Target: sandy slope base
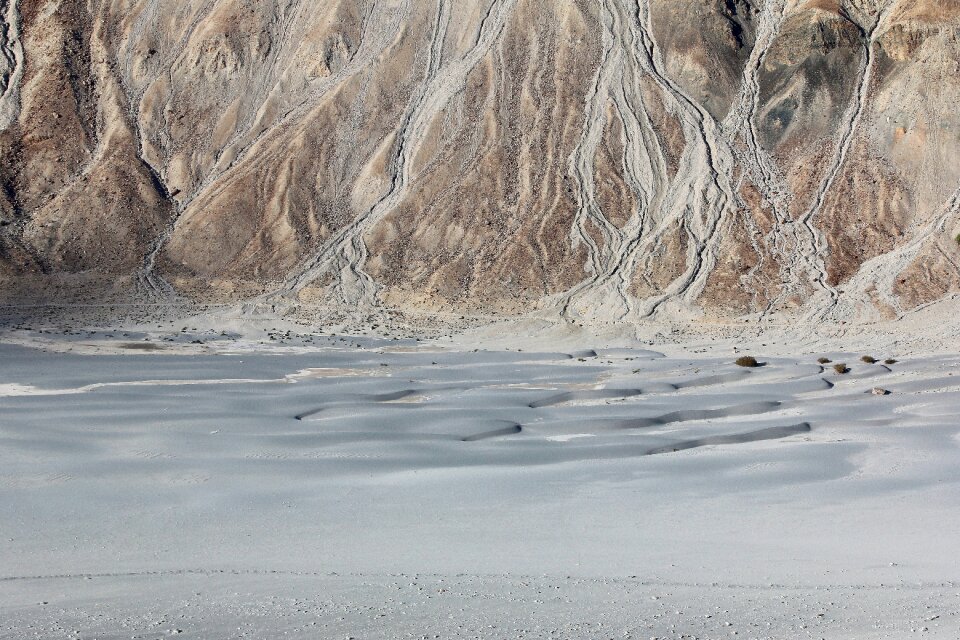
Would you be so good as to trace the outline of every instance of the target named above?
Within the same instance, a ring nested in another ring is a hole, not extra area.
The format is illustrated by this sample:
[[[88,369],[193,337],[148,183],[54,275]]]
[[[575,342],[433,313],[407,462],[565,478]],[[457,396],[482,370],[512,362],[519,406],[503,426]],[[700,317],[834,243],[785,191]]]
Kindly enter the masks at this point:
[[[960,613],[960,381],[958,356],[902,357],[896,365],[862,364],[855,353],[780,353],[755,370],[735,367],[730,344],[543,351],[467,350],[398,341],[318,339],[297,348],[264,348],[225,339],[178,348],[132,333],[113,343],[114,355],[93,355],[78,337],[67,352],[0,344],[0,638],[455,637],[524,638],[850,638],[959,637]],[[847,362],[853,371],[842,376],[815,363],[819,354]]]

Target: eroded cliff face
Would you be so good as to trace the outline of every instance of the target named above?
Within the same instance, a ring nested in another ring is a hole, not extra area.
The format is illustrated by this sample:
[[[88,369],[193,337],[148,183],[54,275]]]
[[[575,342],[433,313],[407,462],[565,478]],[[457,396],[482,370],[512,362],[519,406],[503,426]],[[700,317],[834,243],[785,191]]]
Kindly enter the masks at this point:
[[[537,313],[610,320],[689,314],[724,319],[752,313],[829,318],[891,318],[960,289],[960,1],[942,0],[337,0],[319,3],[296,0],[0,0],[0,297],[9,302],[40,298],[100,300],[131,293],[141,299],[251,300],[351,309],[376,306],[427,311]]]

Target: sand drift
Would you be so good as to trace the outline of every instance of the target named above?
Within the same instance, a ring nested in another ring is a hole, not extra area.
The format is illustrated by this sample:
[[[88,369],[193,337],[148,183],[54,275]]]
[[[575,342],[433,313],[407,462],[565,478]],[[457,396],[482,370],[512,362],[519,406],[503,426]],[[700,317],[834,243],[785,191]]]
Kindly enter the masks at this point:
[[[580,358],[564,353],[382,353],[354,349],[313,355],[264,356],[169,356],[157,359],[135,355],[107,358],[65,358],[56,368],[77,373],[58,378],[49,370],[0,386],[0,399],[9,406],[6,415],[17,418],[10,434],[14,450],[62,449],[64,442],[82,438],[91,454],[107,446],[115,463],[118,442],[147,435],[170,460],[179,459],[177,436],[220,435],[215,450],[247,460],[318,460],[329,473],[378,472],[471,465],[529,465],[640,456],[713,444],[739,444],[806,433],[810,424],[797,425],[794,392],[826,387],[826,375],[819,365],[779,367],[777,372],[739,370],[730,363],[715,363],[722,373],[701,369],[694,373],[677,369],[677,364],[652,351]],[[39,411],[30,407],[49,406],[52,398],[71,418],[50,426],[49,408]],[[791,388],[764,388],[763,384],[786,375],[797,380]],[[98,381],[74,387],[78,376],[91,376]],[[86,439],[77,430],[82,424],[97,431]],[[616,363],[630,366],[630,371],[617,371]],[[215,433],[198,428],[205,424],[216,428]]]
[[[888,367],[841,354],[853,371],[840,376],[813,355],[766,359],[765,366],[748,370],[733,365],[733,356],[665,354],[638,349],[543,353],[446,350],[365,340],[350,345],[331,340],[315,350],[266,353],[215,345],[202,355],[136,348],[123,355],[75,355],[2,344],[0,360],[0,638],[57,637],[62,629],[100,637],[157,637],[180,631],[188,637],[219,637],[235,619],[251,635],[392,637],[436,631],[448,637],[484,635],[478,625],[436,622],[457,619],[457,610],[502,588],[517,592],[518,609],[491,602],[492,612],[515,623],[542,614],[540,630],[509,627],[523,636],[607,637],[603,629],[579,625],[573,611],[536,595],[548,581],[619,630],[650,636],[718,631],[703,615],[726,606],[729,629],[750,633],[747,614],[784,588],[804,597],[765,619],[772,632],[761,637],[804,637],[863,631],[875,616],[868,603],[856,618],[813,611],[869,587],[886,609],[891,630],[923,628],[948,638],[958,623],[953,613],[928,621],[930,606],[960,612],[951,594],[958,572],[960,387],[955,358],[914,359]],[[667,621],[659,598],[675,592],[687,594],[683,610],[701,617]],[[440,594],[454,588],[458,599],[436,602],[410,586],[425,575]],[[913,588],[908,602],[887,589]],[[396,581],[402,595],[398,601],[387,595]]]

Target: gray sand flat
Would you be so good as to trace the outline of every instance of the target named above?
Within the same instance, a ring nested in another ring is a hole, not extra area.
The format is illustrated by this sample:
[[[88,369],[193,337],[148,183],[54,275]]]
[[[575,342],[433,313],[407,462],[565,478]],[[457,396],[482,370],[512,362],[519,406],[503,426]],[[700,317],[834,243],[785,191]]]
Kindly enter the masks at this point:
[[[960,601],[960,377],[953,383],[954,357],[908,359],[890,368],[860,364],[848,353],[852,374],[837,377],[810,358],[769,358],[765,367],[746,371],[715,355],[672,356],[631,349],[533,353],[386,348],[384,343],[330,341],[320,349],[267,354],[231,347],[194,355],[132,349],[125,355],[84,355],[0,346],[0,638],[435,637],[635,637],[862,638],[957,637]],[[880,398],[868,392],[878,385],[893,392]]]

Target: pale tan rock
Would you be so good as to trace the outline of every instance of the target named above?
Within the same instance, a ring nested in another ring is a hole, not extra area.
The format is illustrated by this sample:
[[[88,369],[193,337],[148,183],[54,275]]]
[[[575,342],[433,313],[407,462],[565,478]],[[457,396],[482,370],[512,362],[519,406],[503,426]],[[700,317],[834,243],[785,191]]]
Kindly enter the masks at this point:
[[[560,0],[252,2],[236,0],[19,0],[0,7],[0,295],[11,300],[77,295],[93,301],[127,295],[159,301],[177,293],[199,300],[231,301],[260,296],[260,302],[356,308],[379,306],[429,312],[540,313],[607,320],[679,315],[726,319],[750,313],[842,319],[895,317],[960,290],[960,111],[960,4],[930,0]]]

